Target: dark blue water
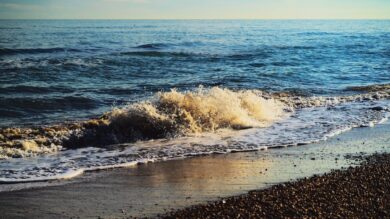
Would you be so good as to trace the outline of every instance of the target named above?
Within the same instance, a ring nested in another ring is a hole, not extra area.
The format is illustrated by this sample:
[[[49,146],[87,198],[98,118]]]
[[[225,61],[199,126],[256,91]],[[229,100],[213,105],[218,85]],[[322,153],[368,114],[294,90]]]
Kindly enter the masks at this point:
[[[321,21],[299,20],[283,21],[242,21],[142,21],[42,20],[27,21],[21,20],[8,21],[4,20],[0,22],[0,126],[16,126],[67,121],[95,116],[107,111],[114,105],[120,105],[146,98],[157,92],[177,88],[181,90],[193,89],[201,85],[206,87],[219,86],[237,89],[259,89],[275,91],[292,91],[306,95],[342,95],[347,86],[385,83],[390,82],[390,21]]]

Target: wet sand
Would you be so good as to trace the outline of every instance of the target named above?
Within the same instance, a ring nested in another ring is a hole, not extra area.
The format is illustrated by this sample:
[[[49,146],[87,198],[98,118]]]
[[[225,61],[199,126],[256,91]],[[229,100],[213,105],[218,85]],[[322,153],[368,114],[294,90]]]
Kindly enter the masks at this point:
[[[198,204],[221,200],[221,198],[243,194],[249,191],[268,188],[280,183],[329,172],[333,169],[339,169],[355,165],[361,162],[360,158],[377,152],[381,153],[388,152],[390,139],[388,135],[390,128],[390,124],[383,124],[373,128],[362,128],[356,129],[321,143],[263,151],[206,156],[186,159],[144,164],[131,168],[116,169],[90,173],[68,181],[19,185],[0,185],[0,191],[9,190],[16,190],[0,192],[0,210],[2,218],[18,218],[22,217],[37,218],[78,218],[127,218],[131,216],[142,217],[146,216],[151,217]]]
[[[277,185],[265,190],[256,191],[252,191],[245,195],[227,198],[224,198],[218,201],[195,206],[167,214],[163,218],[279,218],[390,218],[390,154],[379,154],[368,157],[362,165],[357,167],[351,167],[346,170],[337,170],[325,175],[312,177],[309,179],[303,179],[296,182]]]

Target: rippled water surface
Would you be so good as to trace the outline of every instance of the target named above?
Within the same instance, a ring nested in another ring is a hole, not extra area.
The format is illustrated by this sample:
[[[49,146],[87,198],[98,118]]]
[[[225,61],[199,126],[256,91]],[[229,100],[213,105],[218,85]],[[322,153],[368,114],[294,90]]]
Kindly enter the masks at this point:
[[[3,21],[0,25],[0,126],[7,126],[48,123],[96,116],[110,109],[111,105],[119,105],[148,97],[159,91],[174,88],[185,90],[194,88],[200,85],[245,89],[288,90],[304,94],[330,95],[341,92],[346,86],[366,84],[383,83],[390,81],[389,73],[390,65],[390,21],[233,21],[89,21],[82,20],[54,21]]]

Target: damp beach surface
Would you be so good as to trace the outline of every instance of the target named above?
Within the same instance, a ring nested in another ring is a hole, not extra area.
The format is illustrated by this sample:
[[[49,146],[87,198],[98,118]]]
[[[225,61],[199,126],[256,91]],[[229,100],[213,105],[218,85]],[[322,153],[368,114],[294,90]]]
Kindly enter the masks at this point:
[[[390,214],[389,209],[390,208],[388,192],[390,188],[389,178],[390,164],[390,154],[376,154],[365,158],[361,165],[357,167],[350,167],[346,170],[337,170],[325,175],[302,179],[296,182],[281,184],[262,191],[252,191],[247,194],[198,205],[164,215],[163,218],[235,218],[239,217],[248,218],[298,217],[329,218],[388,218]]]
[[[240,195],[248,191],[260,189],[266,189],[278,184],[316,175],[321,175],[335,169],[344,170],[351,166],[358,166],[366,157],[375,153],[384,153],[390,150],[388,146],[389,138],[387,134],[390,129],[390,123],[385,123],[372,128],[358,128],[320,143],[254,152],[247,152],[195,157],[191,158],[144,164],[129,168],[115,169],[89,173],[71,180],[46,183],[18,184],[0,185],[1,189],[9,191],[0,193],[0,209],[5,217],[15,218],[25,215],[44,218],[59,217],[101,217],[105,218],[150,217],[167,214],[172,211],[199,204],[204,204],[214,200],[219,201],[231,196]]]

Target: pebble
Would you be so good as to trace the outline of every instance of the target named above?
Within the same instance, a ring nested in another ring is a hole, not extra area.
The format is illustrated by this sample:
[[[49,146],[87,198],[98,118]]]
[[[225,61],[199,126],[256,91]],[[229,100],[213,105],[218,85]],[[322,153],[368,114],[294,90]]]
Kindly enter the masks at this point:
[[[268,189],[256,191],[252,191],[244,195],[222,199],[221,201],[210,202],[179,210],[168,212],[160,218],[390,218],[390,203],[388,193],[390,190],[390,154],[377,154],[369,157],[365,157],[363,163],[359,166],[341,170],[335,170],[330,173],[319,176],[315,176],[297,181],[274,186]]]

